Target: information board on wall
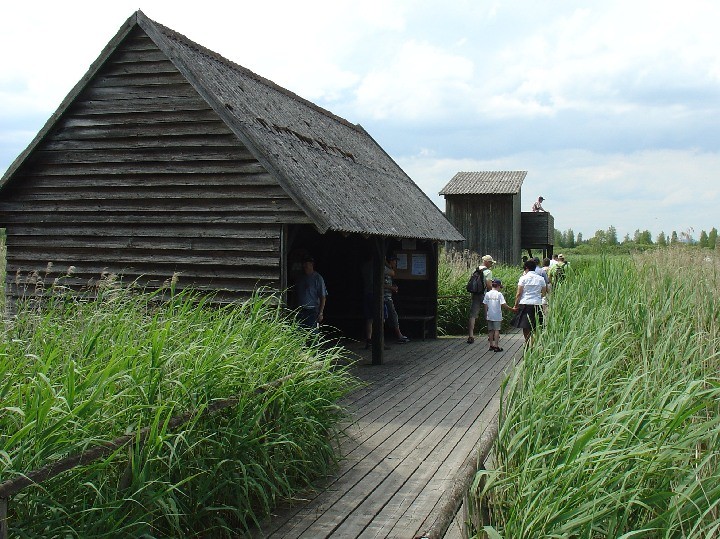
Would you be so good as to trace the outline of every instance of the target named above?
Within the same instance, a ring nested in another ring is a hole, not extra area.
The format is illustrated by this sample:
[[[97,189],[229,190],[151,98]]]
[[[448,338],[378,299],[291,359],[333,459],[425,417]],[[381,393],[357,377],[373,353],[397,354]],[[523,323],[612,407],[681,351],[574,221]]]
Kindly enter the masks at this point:
[[[395,254],[398,258],[395,279],[413,279],[424,280],[429,278],[428,265],[428,253],[424,252],[410,251],[400,251]]]

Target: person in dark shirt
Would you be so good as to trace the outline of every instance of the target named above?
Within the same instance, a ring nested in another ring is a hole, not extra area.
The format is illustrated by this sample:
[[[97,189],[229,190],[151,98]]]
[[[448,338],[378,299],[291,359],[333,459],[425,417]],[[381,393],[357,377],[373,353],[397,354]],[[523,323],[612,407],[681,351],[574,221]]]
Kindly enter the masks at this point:
[[[314,270],[314,259],[308,256],[304,258],[302,266],[304,272],[298,276],[295,285],[295,291],[299,310],[298,315],[298,320],[301,326],[309,328],[316,328],[322,321],[327,295],[327,291],[324,280],[320,274]]]

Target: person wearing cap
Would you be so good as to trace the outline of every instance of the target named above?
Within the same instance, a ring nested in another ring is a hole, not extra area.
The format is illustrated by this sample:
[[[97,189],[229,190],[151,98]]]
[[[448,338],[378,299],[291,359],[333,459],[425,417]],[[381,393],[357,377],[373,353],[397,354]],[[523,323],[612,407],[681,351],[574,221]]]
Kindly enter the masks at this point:
[[[550,268],[550,272],[549,277],[551,286],[556,286],[559,282],[563,280],[568,267],[568,264],[563,254],[558,254],[557,256],[558,262]]]
[[[495,260],[489,255],[482,256],[482,264],[476,268],[475,272],[482,272],[484,277],[485,287],[483,293],[473,293],[472,296],[468,324],[468,334],[467,343],[471,344],[474,343],[474,330],[476,318],[478,317],[483,306],[483,298],[485,293],[491,289],[491,283],[493,278],[491,268],[495,264]]]
[[[396,336],[398,344],[404,344],[409,342],[409,338],[403,335],[400,329],[398,315],[393,302],[392,294],[398,292],[398,286],[392,283],[397,267],[398,256],[391,254],[386,257],[384,284],[384,309],[387,313],[386,319],[390,324]]]
[[[491,283],[491,290],[484,295],[483,303],[485,308],[486,322],[487,320],[488,339],[490,344],[489,349],[494,352],[501,352],[504,350],[499,345],[499,341],[501,326],[503,318],[502,313],[502,308],[515,313],[516,309],[510,307],[507,303],[501,291],[502,287],[502,282],[498,279],[493,279]]]
[[[327,289],[323,278],[314,268],[315,259],[310,256],[306,256],[302,262],[303,272],[296,278],[295,288],[296,298],[298,309],[298,321],[301,326],[308,328],[316,328],[323,320],[323,316],[327,295]]]
[[[517,328],[522,328],[526,343],[530,339],[532,330],[543,321],[542,302],[542,298],[546,295],[547,289],[544,279],[535,272],[536,264],[534,260],[530,259],[523,266],[524,272],[518,281],[517,292],[514,307],[517,313],[510,324]]]
[[[546,212],[546,210],[542,207],[542,203],[545,199],[541,195],[537,200],[532,206],[532,211],[535,212]]]

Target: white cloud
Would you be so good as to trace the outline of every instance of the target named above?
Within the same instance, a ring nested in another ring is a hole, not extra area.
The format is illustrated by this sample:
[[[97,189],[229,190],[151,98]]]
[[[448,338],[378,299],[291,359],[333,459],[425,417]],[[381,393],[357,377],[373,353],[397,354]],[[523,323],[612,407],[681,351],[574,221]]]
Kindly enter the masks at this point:
[[[410,40],[401,45],[398,51],[364,77],[357,90],[357,100],[358,114],[375,118],[386,118],[391,117],[398,120],[434,119],[444,117],[453,112],[459,102],[471,97],[470,86],[474,69],[473,63],[466,58],[446,52],[427,43]]]
[[[680,87],[686,84],[688,74],[692,76],[692,84],[700,83],[717,83],[719,60],[715,52],[720,44],[720,37],[713,21],[720,19],[720,6],[706,2],[691,2],[681,6],[674,2],[644,2],[604,2],[591,8],[574,9],[566,12],[550,9],[538,14],[539,19],[530,32],[500,45],[494,56],[489,92],[496,97],[492,102],[495,115],[515,116],[524,109],[527,115],[565,110],[620,112],[647,105],[633,98],[635,94],[643,98],[648,89],[657,90],[659,84]],[[508,6],[506,10],[519,9],[516,1]]]

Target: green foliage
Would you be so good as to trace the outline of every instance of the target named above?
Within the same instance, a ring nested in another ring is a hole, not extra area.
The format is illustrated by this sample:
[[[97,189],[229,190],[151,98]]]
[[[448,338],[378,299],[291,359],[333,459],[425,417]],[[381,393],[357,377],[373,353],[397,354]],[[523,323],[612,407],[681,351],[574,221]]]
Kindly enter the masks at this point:
[[[235,537],[269,511],[282,498],[291,496],[334,465],[336,426],[343,412],[336,402],[356,384],[347,369],[339,366],[343,351],[319,341],[287,320],[275,297],[256,295],[243,304],[219,308],[187,291],[160,302],[160,292],[137,292],[124,288],[107,287],[95,302],[68,295],[54,295],[41,304],[21,305],[16,317],[6,322],[0,345],[0,482],[147,426],[151,434],[105,459],[63,474],[13,497],[9,504],[9,525],[13,537],[181,537],[190,536]],[[202,412],[215,401],[237,396],[237,405],[211,416]],[[168,429],[169,418],[192,411],[191,420],[180,428]],[[286,377],[282,384],[266,392],[256,392],[258,386]]]
[[[594,237],[589,240],[588,239],[588,243],[596,245],[605,246],[615,246],[619,245],[616,228],[612,226],[605,230],[596,230]]]
[[[651,232],[648,230],[641,231],[638,229],[636,229],[633,239],[634,243],[641,245],[651,245],[653,244]]]
[[[577,242],[575,234],[572,229],[567,229],[569,230],[563,232],[556,229],[554,231],[554,242],[556,249],[566,249],[575,247],[578,244],[582,242],[582,236],[580,233]]]
[[[633,257],[588,257],[574,265],[574,274],[552,293],[547,321],[504,386],[499,432],[495,450],[498,468],[478,474],[474,486],[475,503],[488,503],[490,515],[479,537],[683,537],[702,538],[716,536],[720,526],[720,309],[720,263],[695,249],[686,247],[652,251]]]
[[[700,247],[705,248],[709,246],[708,238],[709,240],[708,235],[705,230],[702,230],[698,242]]]
[[[717,243],[717,234],[718,234],[717,230],[714,226],[708,235],[708,248],[711,249],[716,249]]]
[[[617,233],[617,231],[614,226],[610,226],[607,230],[606,237],[608,245],[616,245],[619,243]]]
[[[702,248],[715,249],[717,245],[717,229],[713,228],[709,233],[702,231],[697,242],[693,237],[693,230],[691,229],[681,232],[679,236],[676,230],[668,237],[662,230],[658,235],[654,244],[650,231],[636,229],[631,239],[630,234],[625,235],[622,242],[618,241],[617,232],[614,226],[610,226],[607,230],[597,230],[593,236],[586,241],[582,240],[582,234],[578,232],[576,242],[571,228],[564,232],[554,229],[554,248],[556,252],[564,251],[576,254],[630,254],[658,247],[661,248],[670,245],[696,245]]]

